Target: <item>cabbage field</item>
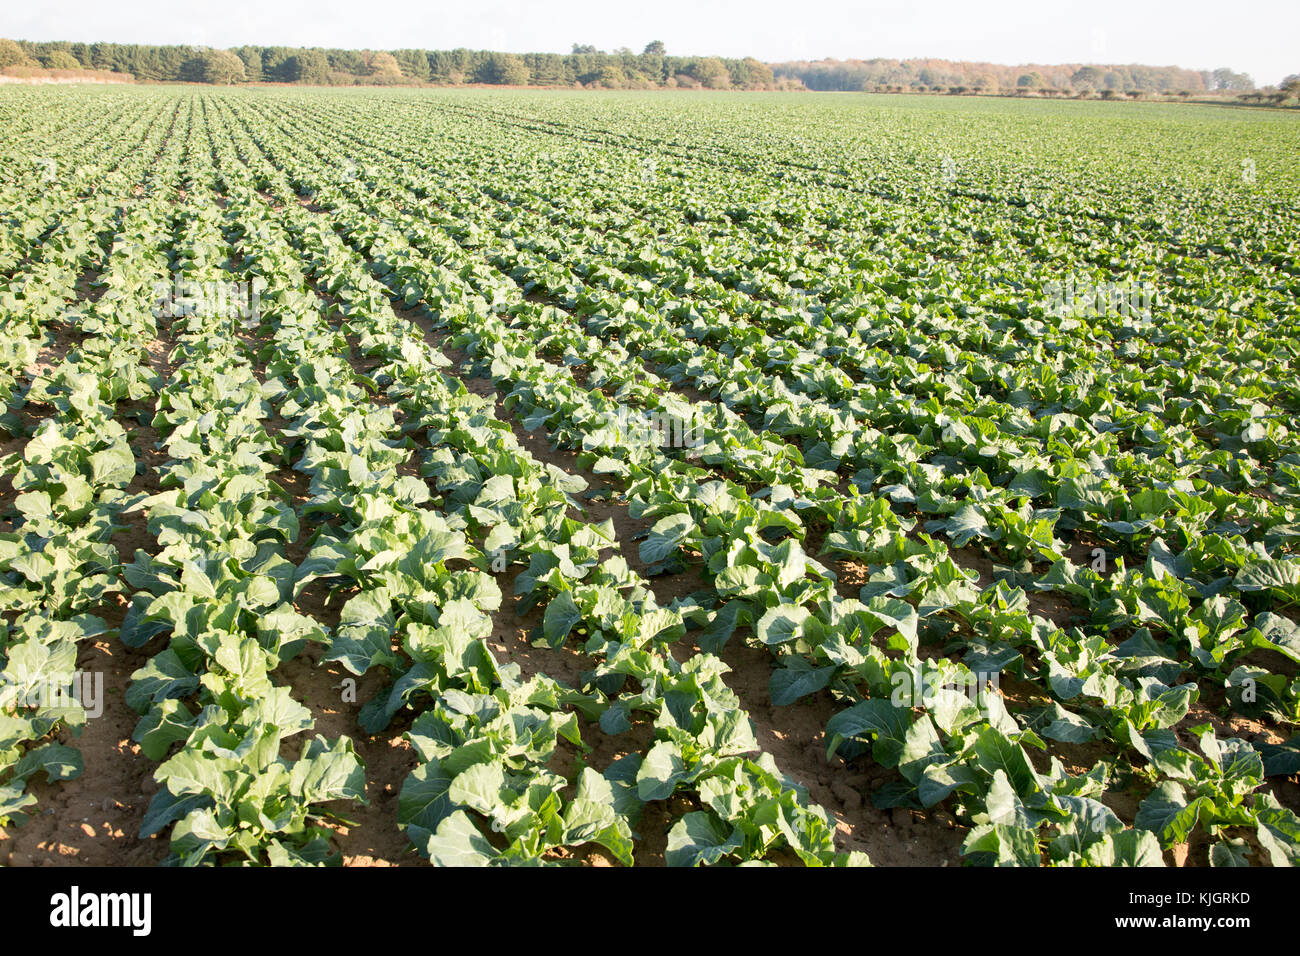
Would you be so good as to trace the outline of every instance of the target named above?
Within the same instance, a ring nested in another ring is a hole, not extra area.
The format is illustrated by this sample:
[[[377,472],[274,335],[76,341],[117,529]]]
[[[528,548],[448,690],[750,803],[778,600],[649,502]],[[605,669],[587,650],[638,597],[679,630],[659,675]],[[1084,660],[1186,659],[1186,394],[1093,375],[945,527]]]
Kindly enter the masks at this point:
[[[1294,113],[1194,105],[855,95],[139,88],[0,89],[0,840],[0,864],[259,865],[1289,866],[1300,862],[1300,121]]]

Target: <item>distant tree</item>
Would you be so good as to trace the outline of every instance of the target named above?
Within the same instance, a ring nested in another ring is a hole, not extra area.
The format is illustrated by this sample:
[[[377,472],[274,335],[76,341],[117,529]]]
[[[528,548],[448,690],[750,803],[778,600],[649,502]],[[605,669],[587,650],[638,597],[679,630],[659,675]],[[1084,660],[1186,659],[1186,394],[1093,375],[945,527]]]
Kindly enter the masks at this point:
[[[179,77],[184,62],[192,55],[192,51],[187,47],[164,47],[157,50],[157,56],[153,57],[148,65],[148,73],[143,68],[138,75],[145,78],[151,75],[154,79],[171,80]]]
[[[1231,92],[1246,92],[1254,90],[1255,86],[1253,79],[1248,74],[1236,73],[1227,68],[1220,68],[1213,71],[1213,89]]]
[[[290,61],[293,55],[293,51],[283,47],[264,48],[262,55],[263,69],[263,75],[265,79],[278,82],[291,82],[290,72],[291,66]]]
[[[0,39],[0,69],[11,66],[25,66],[32,65],[32,61],[25,52],[15,41],[8,39]]]
[[[1300,97],[1300,74],[1295,75],[1290,75],[1284,78],[1279,85],[1280,90],[1284,91],[1290,95]]]
[[[107,43],[97,42],[90,46],[90,67],[99,70],[113,70],[114,64],[115,46]]]
[[[450,82],[450,76],[454,68],[450,54],[445,51],[430,51],[426,58],[430,81],[436,83],[445,83]]]
[[[483,58],[474,52],[465,48],[458,48],[451,51],[450,55],[454,70],[465,76],[471,75],[479,65]]]
[[[325,54],[319,50],[298,50],[286,60],[283,67],[283,75],[288,82],[318,85],[323,85],[329,82],[330,66]]]
[[[535,85],[548,86],[564,86],[572,83],[573,77],[567,68],[565,58],[556,54],[527,54],[523,58],[531,74],[529,82]]]
[[[518,55],[506,53],[492,53],[487,56],[477,74],[477,79],[481,82],[496,85],[526,85],[530,77],[528,68]]]
[[[182,63],[179,74],[179,79],[185,82],[201,83],[206,82],[206,60],[202,50],[194,55],[189,57]]]
[[[245,77],[247,81],[256,82],[264,79],[262,49],[254,46],[242,46],[233,51],[239,56],[244,65]]]
[[[428,81],[430,77],[430,66],[425,51],[413,49],[397,50],[394,55],[401,68],[402,73],[409,78],[419,81]]]
[[[723,89],[730,85],[730,74],[721,59],[714,57],[696,58],[688,70],[689,74],[705,87],[712,89]]]
[[[392,54],[384,51],[374,52],[369,56],[368,71],[370,76],[391,81],[401,79],[403,72],[400,64]]]
[[[242,59],[232,52],[227,50],[200,49],[180,67],[180,78],[186,81],[222,85],[245,81],[246,76]]]
[[[1103,84],[1105,79],[1105,74],[1099,69],[1091,65],[1082,67],[1074,72],[1070,79],[1070,85],[1075,89],[1094,89]]]
[[[245,65],[241,57],[229,50],[214,50],[209,61],[208,74],[211,78],[211,82],[222,84],[229,84],[245,82],[247,78]]]
[[[606,63],[600,70],[595,84],[605,88],[616,89],[624,87],[627,79],[623,71],[612,63]]]
[[[221,85],[226,85],[244,81],[246,77],[244,63],[240,57],[228,50],[202,50],[194,57],[185,63],[182,68],[185,78],[193,81]]]
[[[368,74],[367,57],[361,52],[353,50],[329,50],[326,55],[330,70],[349,73],[355,76]]]
[[[442,84],[458,85],[464,82],[474,65],[472,52],[462,48],[448,51],[431,51],[428,55],[431,82]]]
[[[747,57],[733,65],[729,71],[732,85],[747,89],[768,89],[774,84],[774,77],[772,69],[766,64],[752,57]]]
[[[78,60],[65,50],[54,50],[42,58],[41,62],[46,69],[55,70],[78,70],[82,68]]]
[[[624,47],[609,55],[588,44],[574,44],[572,54],[519,54],[524,70],[514,65],[513,55],[471,50],[404,50],[364,54],[356,50],[244,46],[229,51],[241,59],[245,79],[308,83],[396,82],[399,77],[443,83],[493,79],[503,85],[526,83],[551,86],[610,86],[619,72],[622,85],[634,88],[669,86],[752,89],[887,90],[960,93],[1011,90],[1021,95],[1064,96],[1072,92],[1141,90],[1168,97],[1197,94],[1209,88],[1236,97],[1256,90],[1252,78],[1224,67],[1216,71],[1195,71],[1135,64],[1039,67],[1019,67],[929,59],[897,60],[890,59],[801,61],[767,65],[754,59],[669,57],[662,41],[652,41],[638,54]],[[11,41],[0,46],[0,66],[45,64],[72,70],[72,58],[82,67],[130,73],[143,80],[173,80],[185,76],[206,76],[211,65],[205,51],[187,46]],[[1300,84],[1289,88],[1286,82],[1261,90],[1260,103],[1300,95]]]

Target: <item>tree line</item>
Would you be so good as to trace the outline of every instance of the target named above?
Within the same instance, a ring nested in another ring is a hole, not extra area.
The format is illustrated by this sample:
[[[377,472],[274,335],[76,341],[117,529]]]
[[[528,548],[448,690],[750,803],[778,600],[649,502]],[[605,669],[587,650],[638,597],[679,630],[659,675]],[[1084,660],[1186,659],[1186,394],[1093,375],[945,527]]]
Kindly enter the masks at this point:
[[[529,53],[519,54],[469,49],[368,51],[245,45],[224,50],[180,45],[170,46],[100,43],[0,41],[0,69],[13,66],[49,69],[89,69],[129,74],[139,80],[197,82],[223,84],[261,81],[323,85],[435,83],[440,84],[479,83],[498,85],[577,86],[616,88],[699,87],[714,89],[768,89],[798,84],[776,80],[770,67],[754,58],[684,57],[667,55],[661,42],[649,43],[640,54],[628,49],[606,52],[575,44],[570,54]]]
[[[1070,64],[1013,66],[928,59],[904,60],[872,59],[839,61],[833,60],[791,62],[774,65],[774,76],[797,78],[809,89],[832,91],[874,91],[909,90],[1049,93],[1053,91],[1071,93],[1189,92],[1196,93],[1218,91],[1238,93],[1254,90],[1252,77],[1223,68],[1210,71],[1199,71],[1170,66]]]
[[[228,49],[188,46],[0,40],[0,69],[91,70],[129,75],[141,81],[214,83],[274,82],[319,85],[487,84],[605,88],[807,89],[829,91],[930,91],[976,93],[1140,95],[1146,92],[1189,95],[1216,92],[1265,98],[1268,93],[1256,93],[1252,77],[1224,68],[1200,71],[1171,66],[1070,64],[1016,66],[928,59],[821,60],[765,64],[754,58],[686,57],[668,55],[663,43],[655,40],[638,53],[626,48],[608,52],[577,43],[568,54],[536,53],[519,54],[469,49],[380,51],[245,45]]]

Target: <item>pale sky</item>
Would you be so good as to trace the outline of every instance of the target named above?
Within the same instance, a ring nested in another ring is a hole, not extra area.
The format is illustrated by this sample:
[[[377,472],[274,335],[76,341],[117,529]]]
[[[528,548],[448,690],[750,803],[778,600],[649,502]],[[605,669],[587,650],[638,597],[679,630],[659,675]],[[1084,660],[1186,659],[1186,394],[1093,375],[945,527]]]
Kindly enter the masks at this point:
[[[513,0],[279,0],[5,0],[0,12],[0,38],[236,46],[242,44],[384,49],[465,47],[520,52],[567,52],[578,42],[609,51],[625,45],[639,52],[649,40],[662,39],[670,53],[684,55],[754,56],[767,62],[816,58],[926,57],[1006,63],[1136,63],[1206,69],[1223,66],[1250,74],[1259,85],[1276,84],[1285,74],[1300,73],[1300,4],[1293,0],[1180,0],[997,0],[977,5],[966,0],[658,0],[633,5],[610,0],[553,0],[544,4]]]

